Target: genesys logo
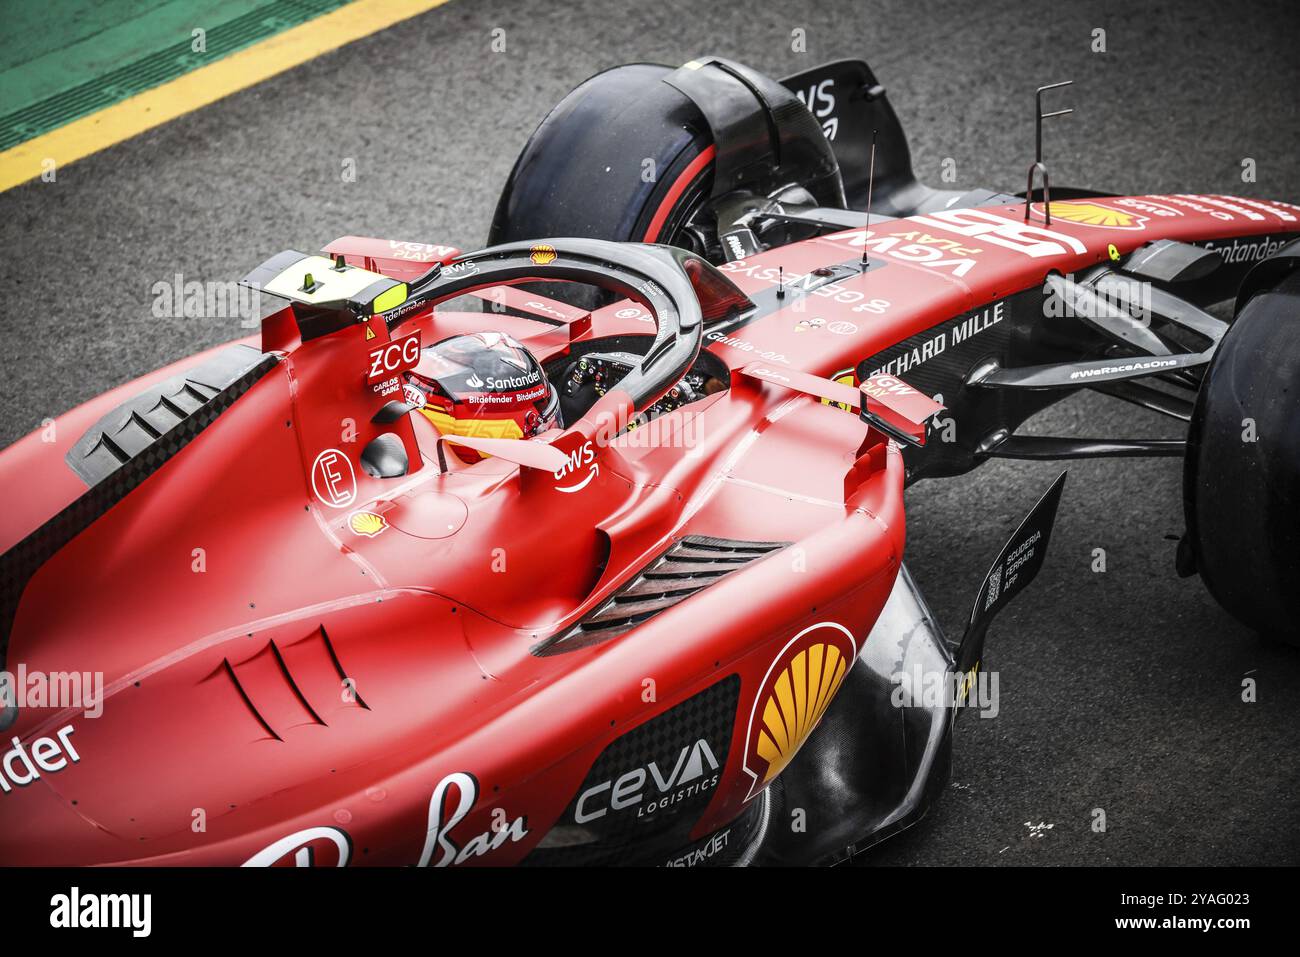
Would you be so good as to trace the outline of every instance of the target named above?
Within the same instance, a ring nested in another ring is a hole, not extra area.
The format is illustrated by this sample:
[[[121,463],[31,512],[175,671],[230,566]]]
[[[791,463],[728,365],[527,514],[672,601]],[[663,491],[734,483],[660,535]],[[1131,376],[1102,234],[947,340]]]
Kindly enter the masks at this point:
[[[586,788],[579,796],[575,805],[574,820],[577,824],[591,823],[612,813],[633,813],[640,819],[669,809],[677,803],[715,788],[719,782],[721,766],[713,748],[706,739],[700,738],[674,754],[657,759]]]
[[[743,769],[752,781],[747,800],[753,797],[786,767],[816,727],[842,684],[857,655],[856,641],[844,626],[834,622],[822,622],[804,629],[787,642],[770,665],[753,703],[743,753]]]
[[[525,816],[510,816],[501,808],[492,809],[487,830],[465,834],[457,831],[476,808],[480,792],[478,780],[469,772],[454,772],[441,779],[434,788],[428,806],[426,831],[417,867],[448,867],[485,857],[505,846],[521,841],[530,833]],[[318,826],[299,831],[278,840],[250,857],[242,867],[343,867],[349,864],[353,854],[351,837],[342,829],[331,826]]]

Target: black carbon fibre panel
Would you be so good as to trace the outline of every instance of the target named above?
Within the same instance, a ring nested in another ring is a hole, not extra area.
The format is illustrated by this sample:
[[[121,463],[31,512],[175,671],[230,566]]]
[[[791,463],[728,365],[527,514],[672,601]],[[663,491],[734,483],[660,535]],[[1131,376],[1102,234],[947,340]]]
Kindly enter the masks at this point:
[[[687,536],[680,539],[598,607],[568,629],[541,642],[532,648],[532,653],[540,657],[586,648],[621,635],[735,571],[786,547],[790,543],[772,542],[750,542],[702,536]]]
[[[276,356],[259,354],[258,361],[246,367],[242,373],[200,404],[168,430],[111,471],[73,502],[0,557],[0,668],[5,664],[12,625],[23,591],[33,575],[46,561],[143,482],[189,443],[274,366],[278,360]]]
[[[705,867],[727,867],[736,866],[753,854],[765,830],[770,824],[770,807],[766,794],[762,794],[750,802],[738,818],[709,835],[671,852],[664,860],[656,862],[657,866],[690,868]]]
[[[917,478],[961,474],[977,464],[977,446],[998,429],[1012,430],[1035,412],[1067,395],[1071,390],[1019,390],[1019,394],[965,385],[966,377],[981,363],[993,359],[1004,367],[1027,365],[1043,362],[1078,360],[1083,352],[1077,320],[1045,319],[1042,288],[1034,287],[949,319],[860,361],[855,368],[859,381],[879,373],[894,375],[930,397],[941,396],[946,409],[934,419],[929,439],[923,448],[909,447],[903,451],[909,482]]]
[[[664,863],[677,850],[688,846],[690,832],[710,802],[727,764],[740,690],[740,675],[731,675],[617,738],[599,755],[565,812],[523,863],[531,865],[628,865]]]
[[[217,395],[263,361],[263,353],[249,346],[240,344],[227,348],[208,360],[133,397],[105,415],[78,440],[66,455],[67,464],[90,486],[99,482],[201,409]]]

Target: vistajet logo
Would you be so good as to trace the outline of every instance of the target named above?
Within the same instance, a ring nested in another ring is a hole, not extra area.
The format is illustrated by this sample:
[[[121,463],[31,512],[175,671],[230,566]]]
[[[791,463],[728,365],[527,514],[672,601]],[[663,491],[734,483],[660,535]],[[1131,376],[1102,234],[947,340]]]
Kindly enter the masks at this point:
[[[73,886],[68,894],[56,894],[51,899],[50,926],[61,929],[94,928],[109,928],[130,929],[134,938],[148,937],[151,932],[151,894],[82,894],[77,886]]]

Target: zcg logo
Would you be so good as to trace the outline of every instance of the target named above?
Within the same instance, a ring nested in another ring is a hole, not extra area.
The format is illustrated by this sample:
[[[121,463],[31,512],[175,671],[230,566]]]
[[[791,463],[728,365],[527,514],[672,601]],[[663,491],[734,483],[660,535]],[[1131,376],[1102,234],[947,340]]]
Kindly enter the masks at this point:
[[[420,332],[418,330],[403,338],[387,343],[369,352],[369,366],[366,381],[371,384],[384,380],[415,367],[419,362],[421,346]]]

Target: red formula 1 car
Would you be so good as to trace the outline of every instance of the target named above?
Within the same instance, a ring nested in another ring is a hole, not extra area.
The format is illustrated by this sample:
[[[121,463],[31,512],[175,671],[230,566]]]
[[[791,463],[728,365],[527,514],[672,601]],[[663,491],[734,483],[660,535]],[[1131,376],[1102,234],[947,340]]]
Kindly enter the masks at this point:
[[[988,621],[1032,579],[1044,557],[1063,481],[1046,490],[978,586],[969,628],[951,642],[941,634],[904,566],[904,488],[912,480],[963,473],[990,457],[1185,456],[1187,525],[1178,571],[1200,574],[1220,603],[1257,629],[1294,640],[1297,614],[1300,207],[1217,195],[1119,196],[1049,185],[1039,156],[1026,195],[936,191],[917,183],[893,108],[864,62],[833,63],[781,83],[713,57],[676,69],[637,64],[604,72],[577,88],[539,127],[514,167],[483,252],[347,237],[316,256],[283,252],[251,273],[249,284],[287,301],[252,338],[168,366],[74,410],[0,455],[6,751],[0,758],[0,862],[27,864],[695,864],[830,862],[914,823],[946,779],[954,715],[974,698]],[[1029,415],[1085,387],[1190,422],[1188,441],[1016,435]],[[54,699],[77,675],[104,691],[86,703]]]

